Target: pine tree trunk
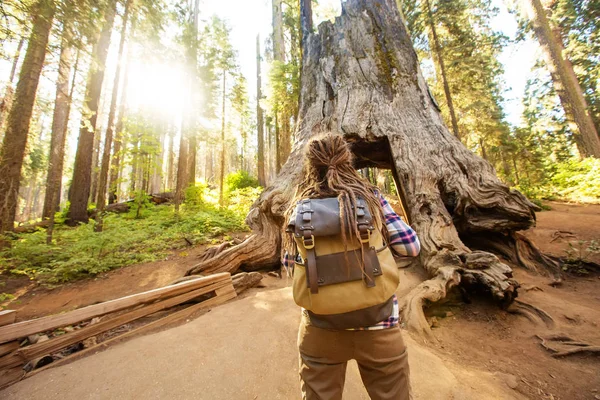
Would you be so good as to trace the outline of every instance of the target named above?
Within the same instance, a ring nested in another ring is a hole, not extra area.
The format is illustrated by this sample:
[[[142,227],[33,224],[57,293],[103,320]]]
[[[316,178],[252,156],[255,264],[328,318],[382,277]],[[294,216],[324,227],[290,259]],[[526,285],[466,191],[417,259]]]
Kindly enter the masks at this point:
[[[167,179],[166,190],[169,191],[174,188],[174,178],[175,160],[174,147],[175,133],[175,129],[170,129],[169,139],[168,158],[168,166]]]
[[[4,127],[7,116],[11,109],[14,95],[13,81],[16,74],[17,66],[19,61],[21,50],[25,40],[22,36],[21,38],[14,56],[9,79],[8,84],[6,88],[4,96],[0,102],[0,142],[3,138],[4,132]]]
[[[124,7],[124,13],[122,19],[122,25],[120,34],[120,38],[118,54],[118,62],[114,78],[108,119],[100,170],[98,178],[98,192],[96,205],[98,210],[98,216],[100,219],[106,203],[107,184],[109,171],[109,167],[111,162],[111,153],[113,142],[114,127],[117,108],[118,93],[120,88],[121,70],[123,62],[123,54],[127,33],[127,27],[130,9],[132,0],[127,0]],[[101,222],[97,224],[97,229],[101,231]],[[125,86],[122,90],[126,90]]]
[[[433,42],[433,57],[437,64],[441,75],[444,91],[452,126],[452,130],[455,136],[460,139],[458,124],[452,98],[447,76],[446,69],[441,47],[434,22],[430,4],[430,0],[425,0],[428,16],[428,21],[430,26],[431,38]]]
[[[274,123],[275,131],[274,143],[275,151],[275,173],[279,173],[282,165],[282,161],[281,140],[281,132],[278,117],[278,113],[275,113]]]
[[[279,175],[254,204],[246,220],[254,233],[241,244],[226,250],[188,270],[187,274],[256,269],[278,265],[284,213],[288,207],[296,185],[302,178],[303,148],[310,139],[321,132],[331,131],[343,134],[352,146],[359,168],[370,167],[387,168],[392,172],[409,221],[419,235],[422,247],[417,263],[421,265],[431,278],[417,287],[402,299],[403,319],[411,329],[427,334],[429,327],[422,310],[424,304],[442,299],[450,288],[461,284],[466,289],[483,288],[504,306],[511,304],[519,284],[511,278],[512,270],[491,253],[470,249],[462,239],[498,234],[503,235],[531,227],[535,221],[535,206],[517,191],[512,191],[497,178],[491,165],[465,148],[456,137],[449,132],[428,93],[427,85],[419,70],[419,62],[394,0],[349,0],[342,3],[343,11],[334,24],[327,22],[321,24],[317,33],[310,33],[305,24],[299,120],[294,149]]]
[[[261,36],[257,35],[256,42],[256,54],[257,76],[257,143],[257,173],[260,186],[266,187],[265,168],[264,139],[264,124],[263,111],[260,104],[262,97],[261,68],[260,38]]]
[[[176,182],[175,203],[175,209],[177,213],[179,211],[179,207],[183,200],[184,196],[184,192],[188,182],[188,140],[182,128],[179,145],[179,152],[177,174]]]
[[[222,111],[221,120],[222,124],[221,129],[221,147],[220,162],[220,166],[219,193],[219,204],[222,208],[224,205],[224,187],[225,165],[225,112],[226,90],[226,72],[224,69],[223,73],[222,94]]]
[[[21,175],[21,171],[26,149],[30,123],[37,89],[46,53],[46,48],[55,11],[53,0],[41,0],[34,6],[32,16],[33,24],[26,54],[22,65],[13,103],[7,121],[7,127],[0,152],[0,232],[14,229],[14,225]]]
[[[92,64],[90,68],[86,90],[86,107],[91,114],[88,121],[82,120],[76,154],[72,184],[69,193],[70,206],[68,216],[69,224],[76,224],[80,222],[88,222],[87,206],[90,194],[95,134],[99,105],[106,61],[116,9],[116,0],[110,0],[105,13],[105,21],[97,43],[94,47]]]
[[[53,117],[50,150],[48,161],[48,167],[44,205],[42,213],[42,218],[48,218],[57,211],[60,201],[60,195],[62,179],[66,136],[68,124],[70,104],[70,96],[69,82],[71,70],[72,58],[72,51],[70,25],[68,21],[64,21],[61,43],[61,50],[59,60],[58,75],[56,85],[55,104]]]
[[[534,31],[547,62],[556,90],[568,120],[575,135],[575,139],[581,156],[592,156],[600,159],[600,138],[588,110],[587,104],[571,63],[567,58],[563,57],[564,48],[558,26],[553,33],[546,11],[539,0],[526,0],[525,3],[529,17],[532,23]]]
[[[121,174],[122,166],[121,162],[122,150],[125,146],[123,134],[123,128],[126,111],[127,101],[127,90],[129,79],[129,67],[131,63],[132,53],[132,47],[135,30],[136,20],[133,18],[130,33],[130,44],[128,45],[127,56],[124,73],[123,87],[118,114],[118,119],[115,128],[115,135],[109,177],[108,189],[109,193],[108,202],[110,204],[117,202],[119,181]]]
[[[272,0],[272,7],[273,43],[273,57],[275,61],[285,62],[285,46],[283,24],[282,0]]]
[[[189,69],[189,97],[188,102],[192,104],[194,85],[197,78],[198,30],[199,4],[199,0],[195,0],[192,17],[192,33],[191,42],[188,47],[187,56],[187,65]],[[188,168],[189,172],[188,181],[188,185],[195,185],[196,181],[197,161],[197,152],[198,148],[197,141],[197,136],[195,120],[195,107],[192,106],[187,108],[186,123],[186,129],[189,135],[189,164]]]
[[[95,128],[93,146],[93,151],[91,165],[90,193],[89,196],[88,203],[96,203],[97,197],[97,187],[99,171],[100,145],[103,137],[102,132],[102,126]],[[100,112],[103,110],[103,105],[105,98],[102,98],[99,103],[98,110],[98,116],[97,120],[102,120]]]

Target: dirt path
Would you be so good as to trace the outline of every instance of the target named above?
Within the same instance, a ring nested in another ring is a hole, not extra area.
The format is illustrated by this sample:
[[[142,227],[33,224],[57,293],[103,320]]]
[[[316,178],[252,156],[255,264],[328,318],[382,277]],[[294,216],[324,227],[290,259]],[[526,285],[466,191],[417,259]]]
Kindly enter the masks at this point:
[[[296,339],[299,311],[292,299],[289,287],[255,293],[249,297],[228,303],[184,325],[155,334],[137,338],[90,357],[59,367],[42,372],[1,392],[0,397],[6,400],[17,399],[163,399],[299,399],[299,385],[297,375]],[[444,360],[407,337],[415,399],[454,399],[469,400],[492,399],[521,399],[525,398],[509,388],[504,376],[462,367],[450,360]],[[360,381],[356,366],[352,362],[348,374],[344,400],[369,399]]]

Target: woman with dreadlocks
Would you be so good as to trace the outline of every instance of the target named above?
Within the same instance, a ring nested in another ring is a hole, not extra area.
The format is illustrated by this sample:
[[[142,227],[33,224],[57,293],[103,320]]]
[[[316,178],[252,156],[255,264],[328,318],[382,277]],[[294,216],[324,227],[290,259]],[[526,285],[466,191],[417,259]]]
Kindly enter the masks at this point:
[[[343,136],[330,133],[310,141],[306,147],[303,176],[287,214],[289,225],[283,240],[284,254],[283,263],[288,271],[292,270],[294,299],[303,308],[298,340],[300,359],[300,378],[303,399],[341,399],[345,380],[347,361],[355,358],[365,387],[372,399],[409,399],[409,369],[406,348],[400,332],[398,302],[395,293],[398,283],[398,270],[390,250],[401,256],[418,256],[420,245],[415,232],[396,214],[377,188],[359,175],[353,165],[352,154]]]

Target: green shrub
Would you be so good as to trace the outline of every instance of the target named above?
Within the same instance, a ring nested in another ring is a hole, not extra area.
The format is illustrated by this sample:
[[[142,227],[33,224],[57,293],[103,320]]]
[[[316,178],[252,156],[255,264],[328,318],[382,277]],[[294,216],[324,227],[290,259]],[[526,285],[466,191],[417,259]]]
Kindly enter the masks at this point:
[[[263,189],[260,187],[246,187],[239,189],[235,190],[230,193],[228,199],[228,204],[227,208],[231,211],[238,215],[245,215],[249,212],[250,208],[254,202],[259,196]]]
[[[243,170],[228,174],[225,178],[224,187],[225,185],[225,193],[227,197],[232,192],[239,189],[249,188],[254,188],[259,187],[258,179],[250,175],[247,171]]]
[[[568,200],[580,202],[600,202],[600,160],[590,157],[582,160],[571,160],[557,164],[556,170],[551,179],[552,184],[559,196]]]
[[[84,224],[74,227],[59,225],[55,227],[52,245],[46,245],[46,233],[43,229],[32,233],[15,234],[11,242],[11,247],[0,253],[0,272],[7,272],[24,275],[30,278],[50,283],[63,282],[96,274],[135,263],[159,260],[165,257],[170,250],[188,246],[184,238],[196,244],[211,242],[216,237],[228,232],[248,229],[243,221],[245,215],[228,210],[220,210],[208,205],[194,208],[185,206],[180,210],[179,218],[174,218],[174,208],[170,204],[161,206],[149,206],[143,210],[144,218],[136,218],[137,213],[134,206],[129,214],[107,214],[103,220],[103,232],[94,232],[93,223]]]
[[[185,191],[185,198],[184,203],[189,206],[193,207],[197,207],[203,205],[204,201],[205,193],[207,189],[207,186],[204,182],[199,184],[191,185]]]

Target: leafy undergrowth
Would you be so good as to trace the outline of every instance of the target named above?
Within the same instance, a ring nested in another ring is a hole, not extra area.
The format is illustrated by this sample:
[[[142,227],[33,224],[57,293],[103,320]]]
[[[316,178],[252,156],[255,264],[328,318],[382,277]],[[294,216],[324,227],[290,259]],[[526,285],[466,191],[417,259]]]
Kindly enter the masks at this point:
[[[540,206],[542,200],[558,200],[570,202],[581,203],[600,204],[600,160],[590,157],[582,160],[569,160],[562,162],[553,164],[545,169],[543,177],[540,181],[530,182],[526,177],[515,187]]]
[[[237,210],[220,210],[212,205],[203,204],[193,207],[182,206],[179,217],[175,217],[173,205],[145,206],[142,217],[137,219],[135,211],[125,214],[109,214],[103,220],[103,232],[94,232],[94,221],[74,228],[62,225],[55,227],[52,245],[46,245],[46,229],[41,229],[35,232],[16,235],[12,241],[11,248],[0,254],[0,272],[27,275],[30,279],[48,283],[59,283],[94,275],[131,264],[154,261],[165,257],[170,250],[185,247],[189,241],[194,244],[206,243],[228,232],[248,229],[243,220],[245,215]]]

